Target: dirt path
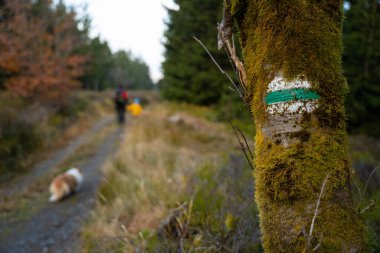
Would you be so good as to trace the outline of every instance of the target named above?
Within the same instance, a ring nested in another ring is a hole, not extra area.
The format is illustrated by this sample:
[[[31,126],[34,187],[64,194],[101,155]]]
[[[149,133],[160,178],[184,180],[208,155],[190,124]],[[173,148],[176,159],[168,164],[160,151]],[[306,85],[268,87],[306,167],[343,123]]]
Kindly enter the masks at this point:
[[[3,196],[9,197],[26,189],[30,186],[30,183],[34,182],[38,178],[48,171],[57,166],[63,161],[73,154],[78,148],[90,140],[91,135],[95,134],[101,130],[110,123],[111,123],[113,119],[112,115],[104,118],[98,122],[91,128],[86,132],[70,142],[67,146],[56,151],[46,160],[37,165],[28,173],[13,180],[11,184],[7,184],[3,185],[0,189],[0,196],[5,197]]]
[[[80,245],[79,234],[82,221],[87,217],[90,211],[94,206],[97,192],[101,179],[101,174],[100,170],[107,157],[112,154],[123,132],[122,128],[116,128],[104,138],[94,154],[86,160],[81,168],[85,178],[83,186],[79,192],[73,196],[61,202],[52,204],[47,202],[47,197],[46,193],[42,194],[38,198],[42,203],[32,215],[26,219],[13,219],[0,217],[0,236],[0,252],[5,253],[37,253],[48,252],[61,253],[76,252]],[[27,188],[30,182],[39,177],[74,153],[76,149],[89,139],[91,134],[100,130],[113,119],[105,118],[90,130],[87,137],[81,137],[63,149],[54,154],[37,168],[31,175],[20,180],[21,188],[17,185],[7,192],[10,196],[19,191]]]

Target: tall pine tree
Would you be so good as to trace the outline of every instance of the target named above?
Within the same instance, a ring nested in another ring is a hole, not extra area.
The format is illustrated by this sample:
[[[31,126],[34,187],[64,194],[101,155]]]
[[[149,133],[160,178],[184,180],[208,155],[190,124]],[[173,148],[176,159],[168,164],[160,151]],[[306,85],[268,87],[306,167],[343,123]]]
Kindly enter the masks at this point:
[[[347,112],[349,120],[349,129],[353,132],[363,132],[375,136],[380,137],[380,117],[377,115],[380,110],[380,68],[379,64],[380,60],[380,2],[377,0],[352,0],[346,2],[347,7],[344,29],[344,50],[343,61],[345,73],[347,77],[350,90],[346,102]]]
[[[174,0],[180,9],[176,10],[168,10],[169,16],[169,20],[167,26],[165,48],[165,61],[162,66],[163,67],[164,77],[160,84],[161,91],[164,97],[168,99],[199,104],[209,104],[217,102],[228,85],[228,81],[211,62],[210,58],[205,50],[192,38],[194,36],[201,40],[216,59],[219,64],[225,69],[230,66],[227,58],[223,51],[218,51],[216,41],[217,35],[216,28],[218,20],[218,15],[221,11],[222,4],[222,0]]]
[[[133,56],[131,52],[121,50],[116,52],[113,56],[113,65],[112,69],[110,73],[110,78],[114,84],[127,84],[128,89],[152,89],[154,86],[153,82],[149,74],[149,68],[145,62],[139,58]]]
[[[88,44],[82,47],[80,52],[85,55],[89,58],[88,64],[86,64],[85,71],[84,75],[81,78],[82,86],[84,89],[97,90],[101,90],[112,85],[110,78],[110,72],[112,68],[113,64],[112,53],[109,47],[107,42],[101,41],[100,37],[95,37],[88,42]]]

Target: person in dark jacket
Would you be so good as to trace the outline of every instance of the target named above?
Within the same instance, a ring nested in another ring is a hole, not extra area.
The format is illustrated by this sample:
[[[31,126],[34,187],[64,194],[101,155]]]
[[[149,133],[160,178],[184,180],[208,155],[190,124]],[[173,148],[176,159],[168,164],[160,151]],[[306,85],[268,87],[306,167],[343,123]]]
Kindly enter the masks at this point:
[[[117,114],[118,120],[119,123],[122,124],[125,122],[125,117],[126,107],[128,100],[128,94],[126,90],[123,85],[119,84],[116,90],[116,92],[114,101],[115,103],[115,109]]]

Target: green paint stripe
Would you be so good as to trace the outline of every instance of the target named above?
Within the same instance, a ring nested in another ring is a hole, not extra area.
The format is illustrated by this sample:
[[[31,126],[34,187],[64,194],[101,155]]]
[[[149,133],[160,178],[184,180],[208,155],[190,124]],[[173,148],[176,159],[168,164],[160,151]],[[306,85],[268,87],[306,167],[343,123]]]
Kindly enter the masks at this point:
[[[294,89],[281,90],[275,91],[268,93],[265,99],[266,104],[271,104],[281,102],[285,102],[297,100],[315,100],[320,98],[320,95],[314,91],[308,90],[310,89],[298,88],[292,88]]]

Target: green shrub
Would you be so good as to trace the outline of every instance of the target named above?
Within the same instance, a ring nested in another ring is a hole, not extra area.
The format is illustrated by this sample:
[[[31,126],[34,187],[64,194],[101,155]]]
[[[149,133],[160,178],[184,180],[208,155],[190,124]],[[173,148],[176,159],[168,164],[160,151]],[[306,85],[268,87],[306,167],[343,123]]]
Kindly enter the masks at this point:
[[[73,118],[79,115],[79,113],[80,113],[84,111],[88,108],[90,103],[89,103],[88,99],[79,97],[72,97],[68,103],[64,105],[58,110],[57,114],[63,117],[64,118]]]
[[[262,252],[258,231],[257,208],[253,200],[253,183],[250,169],[242,156],[232,154],[228,157],[228,161],[223,167],[207,166],[200,168],[196,171],[197,176],[195,184],[197,188],[192,207],[191,221],[189,225],[193,231],[192,236],[194,240],[191,247],[195,247],[194,241],[197,241],[198,246],[204,247],[211,251],[214,246],[220,252],[228,251],[234,249],[239,252]]]
[[[13,170],[19,170],[24,168],[33,153],[39,150],[42,145],[42,139],[37,127],[11,112],[4,111],[0,113],[0,173],[13,172]]]

